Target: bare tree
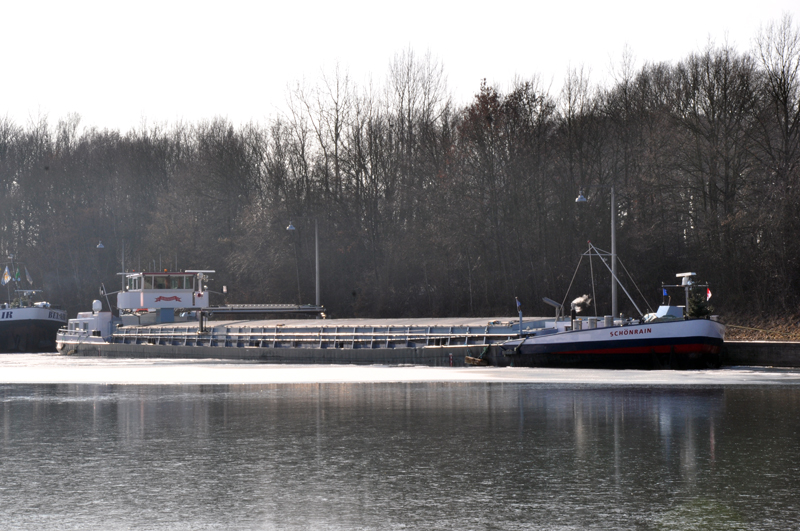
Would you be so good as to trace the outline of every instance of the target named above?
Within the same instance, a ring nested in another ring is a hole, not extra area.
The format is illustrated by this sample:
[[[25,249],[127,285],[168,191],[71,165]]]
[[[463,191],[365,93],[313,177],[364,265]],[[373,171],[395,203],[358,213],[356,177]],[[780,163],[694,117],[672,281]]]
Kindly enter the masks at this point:
[[[797,241],[797,235],[800,230],[800,112],[800,29],[794,23],[791,15],[787,14],[778,22],[774,22],[761,30],[756,39],[756,52],[762,67],[761,105],[758,115],[758,130],[754,136],[757,146],[755,153],[761,163],[759,186],[754,200],[774,207],[761,210],[753,243],[765,259],[760,265],[755,281],[762,286],[761,293],[770,293],[768,286],[776,283],[793,288],[781,291],[778,296],[787,307],[793,306],[796,301],[794,294],[800,291],[800,245]],[[771,271],[777,272],[777,277],[769,273]]]

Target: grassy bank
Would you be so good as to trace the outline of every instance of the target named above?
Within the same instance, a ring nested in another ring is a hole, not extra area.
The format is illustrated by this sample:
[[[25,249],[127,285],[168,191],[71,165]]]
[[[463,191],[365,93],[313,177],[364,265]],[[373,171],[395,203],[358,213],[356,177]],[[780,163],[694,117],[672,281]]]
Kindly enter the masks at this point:
[[[738,317],[727,317],[721,320],[726,326],[725,340],[730,341],[800,341],[800,316],[793,316],[778,318],[757,318],[740,316]]]

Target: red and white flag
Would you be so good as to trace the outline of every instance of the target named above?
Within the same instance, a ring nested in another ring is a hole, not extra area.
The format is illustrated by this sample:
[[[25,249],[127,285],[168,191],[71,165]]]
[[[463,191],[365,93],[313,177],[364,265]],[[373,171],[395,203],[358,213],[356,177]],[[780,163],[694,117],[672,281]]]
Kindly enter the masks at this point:
[[[712,294],[709,287],[708,289],[707,287],[707,301],[711,298]]]

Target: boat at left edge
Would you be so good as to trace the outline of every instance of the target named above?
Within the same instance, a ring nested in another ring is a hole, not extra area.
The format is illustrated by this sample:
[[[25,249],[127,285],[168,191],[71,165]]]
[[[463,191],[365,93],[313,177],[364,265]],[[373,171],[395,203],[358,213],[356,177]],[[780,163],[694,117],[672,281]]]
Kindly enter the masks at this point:
[[[12,263],[10,271],[7,263],[0,279],[0,285],[6,287],[7,301],[0,304],[0,353],[56,352],[56,336],[59,329],[67,323],[67,312],[60,307],[43,300],[35,300],[41,298],[42,290],[34,289],[19,289],[19,285],[25,281],[32,285],[33,281],[25,266]],[[24,271],[26,279],[22,279],[20,267]]]

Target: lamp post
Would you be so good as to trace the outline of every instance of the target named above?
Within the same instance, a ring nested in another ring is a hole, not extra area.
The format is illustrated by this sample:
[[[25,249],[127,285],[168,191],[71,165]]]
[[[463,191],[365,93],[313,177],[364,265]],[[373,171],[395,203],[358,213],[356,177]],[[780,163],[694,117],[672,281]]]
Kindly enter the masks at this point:
[[[125,288],[125,283],[126,279],[125,272],[126,272],[125,267],[125,245],[124,238],[121,242],[122,247],[121,248],[121,261],[122,269],[120,273],[122,281],[121,289],[124,290]],[[96,248],[101,251],[106,248],[100,240]]]
[[[320,305],[320,290],[319,267],[319,248],[318,227],[318,223],[316,218],[314,218],[315,232],[315,267],[316,287],[316,298],[315,303],[318,308]],[[290,220],[290,224],[287,227],[287,231],[293,231],[297,230]]]
[[[610,185],[611,193],[611,250],[612,272],[612,287],[611,291],[612,295],[612,314],[615,319],[618,314],[617,281],[617,263],[616,240],[616,217],[615,194],[615,189],[614,184]],[[575,201],[577,203],[583,203],[587,201],[581,188],[578,196]]]

